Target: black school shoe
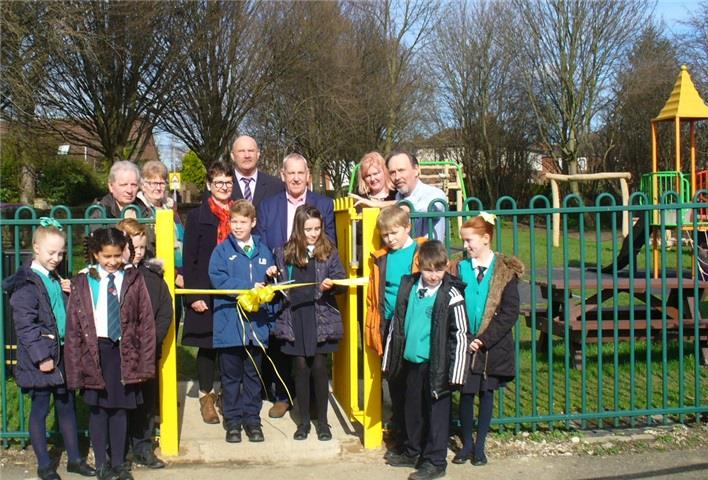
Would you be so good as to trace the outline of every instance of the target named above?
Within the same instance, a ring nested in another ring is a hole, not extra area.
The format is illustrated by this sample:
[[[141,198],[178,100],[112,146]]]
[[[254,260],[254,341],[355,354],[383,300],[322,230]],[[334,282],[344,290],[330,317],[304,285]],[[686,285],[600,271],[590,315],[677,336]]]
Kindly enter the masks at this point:
[[[458,451],[454,456],[452,460],[453,465],[454,464],[463,464],[467,462],[468,461],[474,461],[474,455],[472,451],[468,452]]]
[[[108,463],[97,470],[97,476],[98,480],[120,480],[119,473],[115,470],[111,468]]]
[[[310,423],[303,425],[298,425],[298,426],[293,436],[294,440],[306,440],[310,431]]]
[[[40,480],[61,480],[61,478],[56,471],[55,468],[50,466],[46,468],[37,468],[37,475]]]
[[[404,452],[400,454],[393,454],[386,460],[388,465],[395,467],[415,467],[418,461],[418,456],[410,456]]]
[[[83,459],[80,461],[75,463],[71,462],[67,462],[67,472],[82,475],[80,476],[92,477],[96,476],[96,469],[89,465],[85,459]]]
[[[409,475],[408,480],[430,480],[440,478],[445,476],[446,472],[446,467],[441,467],[435,466],[428,462],[423,462],[420,466],[416,471]]]
[[[166,463],[162,460],[157,457],[152,451],[148,451],[143,454],[134,454],[132,462],[146,467],[152,469],[160,469],[165,467]],[[130,468],[127,469],[130,470]]]
[[[324,424],[316,423],[316,431],[318,440],[323,441],[328,441],[332,439],[332,435],[329,424],[324,423]]]
[[[239,443],[242,441],[241,432],[242,429],[241,426],[237,426],[233,427],[227,427],[225,437],[225,441],[229,443]]]
[[[250,442],[256,443],[264,441],[264,437],[262,429],[263,428],[259,425],[250,426],[245,424],[243,428]]]
[[[118,480],[134,480],[134,476],[133,478],[131,471],[127,469],[125,464],[119,467],[115,468],[114,471],[117,475]]]
[[[472,464],[475,466],[482,466],[487,464],[488,462],[487,458],[485,454],[480,455],[482,456],[477,457],[477,456],[472,460]]]

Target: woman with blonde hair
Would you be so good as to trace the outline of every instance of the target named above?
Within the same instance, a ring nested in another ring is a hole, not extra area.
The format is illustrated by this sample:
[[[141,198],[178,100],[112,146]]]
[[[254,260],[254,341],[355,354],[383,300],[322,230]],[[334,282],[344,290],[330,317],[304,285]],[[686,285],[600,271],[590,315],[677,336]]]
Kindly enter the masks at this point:
[[[357,178],[358,191],[359,195],[352,195],[355,199],[359,200],[362,205],[382,207],[393,204],[396,196],[396,191],[388,173],[383,156],[378,151],[373,151],[365,154],[360,160]]]

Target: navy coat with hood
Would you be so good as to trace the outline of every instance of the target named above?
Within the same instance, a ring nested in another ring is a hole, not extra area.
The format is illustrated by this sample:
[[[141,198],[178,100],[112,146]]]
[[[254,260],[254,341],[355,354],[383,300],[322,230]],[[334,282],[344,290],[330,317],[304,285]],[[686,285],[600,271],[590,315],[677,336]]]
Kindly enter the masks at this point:
[[[15,367],[15,378],[18,385],[23,388],[42,388],[63,385],[65,381],[60,366],[60,342],[56,319],[54,315],[48,293],[40,276],[27,265],[3,282],[3,288],[10,296],[10,302],[17,339],[17,363]],[[57,367],[46,373],[39,370],[39,363],[51,357]],[[65,305],[68,297],[64,296]]]
[[[314,288],[315,314],[317,338],[317,342],[340,340],[343,336],[343,326],[341,314],[337,306],[335,295],[346,292],[348,287],[342,286],[334,286],[331,290],[323,292],[318,288]],[[319,284],[327,278],[332,279],[345,279],[346,275],[337,250],[335,247],[326,261],[316,260],[315,269],[315,283]],[[282,309],[276,321],[275,333],[276,337],[293,343],[295,339],[292,314],[287,291],[283,291]],[[284,248],[277,248],[274,253],[276,264],[279,269],[279,282],[290,280],[288,264],[285,260]]]
[[[252,236],[255,245],[250,258],[237,243],[236,237],[231,235],[214,249],[209,264],[209,275],[214,289],[252,289],[255,283],[266,283],[266,270],[275,264],[273,256],[269,250],[260,240],[258,236]],[[247,313],[242,324],[237,311],[236,296],[214,296],[213,327],[213,348],[237,347],[262,344],[267,346],[273,319],[271,306],[263,306],[258,312]]]

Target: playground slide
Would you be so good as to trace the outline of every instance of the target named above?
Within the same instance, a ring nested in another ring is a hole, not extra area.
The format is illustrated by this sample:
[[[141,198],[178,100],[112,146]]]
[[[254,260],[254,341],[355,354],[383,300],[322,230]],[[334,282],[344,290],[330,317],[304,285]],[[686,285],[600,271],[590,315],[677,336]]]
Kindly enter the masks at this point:
[[[648,227],[645,215],[640,215],[638,220],[633,227],[632,234],[633,243],[630,247],[630,236],[625,237],[620,250],[616,259],[616,263],[618,271],[628,266],[630,262],[630,255],[634,257],[635,272],[637,268],[637,257],[641,248],[645,242],[645,231]],[[613,262],[602,268],[602,273],[613,273]]]

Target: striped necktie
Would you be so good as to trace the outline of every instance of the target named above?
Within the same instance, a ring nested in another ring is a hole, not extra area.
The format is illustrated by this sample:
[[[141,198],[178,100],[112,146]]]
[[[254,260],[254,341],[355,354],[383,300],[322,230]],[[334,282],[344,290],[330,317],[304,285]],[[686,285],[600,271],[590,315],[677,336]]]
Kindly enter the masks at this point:
[[[118,297],[118,292],[114,280],[116,276],[112,273],[108,274],[107,295],[107,334],[110,339],[115,342],[119,340],[121,335],[120,314],[120,307]]]
[[[241,180],[242,181],[244,185],[243,194],[244,199],[249,200],[247,201],[252,201],[252,193],[251,189],[250,184],[253,179],[251,178],[246,177],[242,177]]]
[[[480,283],[483,281],[484,277],[484,273],[486,269],[487,268],[483,266],[479,266],[477,267],[479,271],[476,278],[478,283]]]

